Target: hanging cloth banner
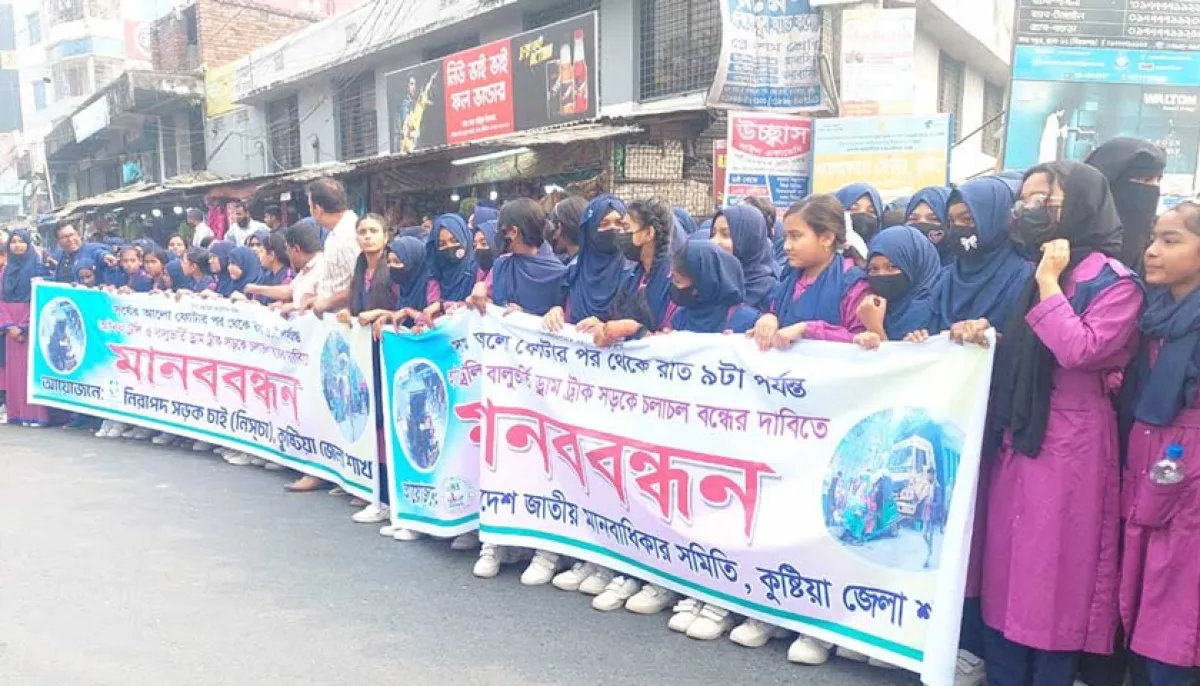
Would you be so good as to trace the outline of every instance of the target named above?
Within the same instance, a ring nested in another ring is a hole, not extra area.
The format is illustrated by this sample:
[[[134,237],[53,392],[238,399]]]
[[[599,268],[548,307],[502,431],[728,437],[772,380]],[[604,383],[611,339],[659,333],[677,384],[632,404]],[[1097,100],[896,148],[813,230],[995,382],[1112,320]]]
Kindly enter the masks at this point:
[[[481,321],[478,314],[464,310],[439,320],[436,328],[418,335],[385,330],[381,340],[383,369],[392,520],[403,527],[436,536],[451,537],[478,528],[479,428],[481,373],[479,346],[472,341]]]
[[[475,338],[482,347],[483,411],[480,530],[483,541],[552,551],[594,562],[735,612],[842,645],[918,673],[932,686],[952,685],[993,352],[937,339],[921,345],[896,343],[871,353],[847,344],[804,342],[788,352],[761,353],[747,337],[675,333],[601,350],[570,330],[562,338],[545,334],[537,318],[488,314]]]
[[[769,2],[750,2],[742,0],[725,0],[720,3],[722,26],[721,50],[713,85],[708,94],[707,103],[709,107],[721,109],[747,109],[791,113],[811,112],[830,109],[823,96],[820,77],[821,13],[810,9],[808,0],[773,0]]]
[[[346,328],[329,317],[302,316],[288,320],[256,303],[188,297],[178,301],[160,294],[115,294],[40,281],[34,289],[31,328],[38,342],[30,346],[29,391],[31,402],[143,427],[238,450],[329,481],[361,497],[377,502],[379,491],[371,330],[367,327]]]

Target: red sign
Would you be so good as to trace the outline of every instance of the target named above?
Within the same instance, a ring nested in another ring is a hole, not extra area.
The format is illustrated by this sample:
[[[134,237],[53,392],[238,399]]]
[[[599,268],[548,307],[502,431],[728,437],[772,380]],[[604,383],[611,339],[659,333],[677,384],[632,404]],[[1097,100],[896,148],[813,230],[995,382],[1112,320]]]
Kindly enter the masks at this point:
[[[125,55],[127,59],[135,61],[152,62],[152,25],[148,22],[143,22],[135,20],[124,20],[124,35]]]
[[[511,41],[505,39],[448,56],[443,63],[445,88],[446,142],[450,144],[469,142],[514,131],[513,87]]]
[[[726,160],[727,144],[727,140],[713,140],[713,191],[716,208],[724,206],[726,188],[727,168]]]
[[[784,116],[756,115],[752,117],[741,118],[731,124],[731,144],[735,150],[754,157],[769,159],[791,159],[805,156],[810,153],[812,141],[812,120]]]

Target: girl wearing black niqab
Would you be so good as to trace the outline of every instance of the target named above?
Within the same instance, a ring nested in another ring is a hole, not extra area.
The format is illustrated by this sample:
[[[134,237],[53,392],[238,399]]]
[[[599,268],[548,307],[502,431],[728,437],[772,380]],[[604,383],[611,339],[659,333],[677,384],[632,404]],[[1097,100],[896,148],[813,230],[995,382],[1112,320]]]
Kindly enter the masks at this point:
[[[1087,157],[1086,163],[1100,171],[1108,181],[1113,199],[1123,227],[1123,245],[1118,256],[1121,262],[1140,274],[1142,270],[1144,252],[1147,247],[1156,217],[1160,195],[1159,183],[1166,167],[1166,154],[1160,147],[1146,140],[1122,137],[1114,139],[1100,146]]]

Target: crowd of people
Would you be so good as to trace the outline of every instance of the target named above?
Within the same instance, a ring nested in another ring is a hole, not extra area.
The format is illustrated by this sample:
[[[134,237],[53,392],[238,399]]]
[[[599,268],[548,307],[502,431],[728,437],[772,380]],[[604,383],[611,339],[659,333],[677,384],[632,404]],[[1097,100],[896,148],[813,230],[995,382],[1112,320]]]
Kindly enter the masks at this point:
[[[26,231],[7,237],[0,324],[6,334],[3,384],[9,423],[40,427],[63,420],[25,399],[30,293],[37,278],[126,292],[165,292],[260,302],[285,314],[309,310],[372,326],[420,329],[457,308],[497,305],[542,317],[549,332],[571,323],[600,346],[678,331],[747,335],[762,349],[789,349],[807,339],[877,348],[885,340],[920,344],[940,332],[967,346],[998,341],[966,597],[959,666],[959,683],[1068,686],[1080,677],[1094,686],[1121,683],[1128,671],[1152,686],[1196,685],[1200,654],[1200,496],[1191,450],[1200,448],[1200,410],[1195,405],[1200,356],[1200,204],[1187,201],[1156,217],[1165,154],[1147,142],[1120,138],[1097,149],[1087,163],[1056,162],[887,200],[865,183],[778,209],[759,197],[720,210],[701,223],[661,199],[567,198],[549,206],[525,197],[392,232],[378,215],[355,216],[338,181],[323,178],[308,187],[311,216],[289,227],[250,226],[243,209],[223,238],[197,231],[192,245],[173,235],[163,249],[151,242],[84,244],[74,224],[58,226],[56,248],[39,253]],[[480,547],[474,574],[492,578],[503,564],[529,560],[520,580],[593,595],[593,608],[651,614],[673,608],[669,627],[701,640],[729,635],[739,644],[755,648],[787,632],[588,562],[566,560],[551,552],[505,549],[466,534],[452,542],[456,549]],[[174,442],[174,436],[77,415],[71,425],[95,427],[97,436]],[[1147,476],[1169,444],[1182,444],[1185,481],[1167,488]],[[833,645],[798,635],[787,653],[792,661],[813,665],[828,661]],[[387,503],[361,503],[356,522],[385,522]],[[322,490],[330,485],[307,475],[287,485],[293,491]],[[413,541],[421,534],[388,524],[380,534]],[[222,451],[231,464],[267,464],[236,451]]]

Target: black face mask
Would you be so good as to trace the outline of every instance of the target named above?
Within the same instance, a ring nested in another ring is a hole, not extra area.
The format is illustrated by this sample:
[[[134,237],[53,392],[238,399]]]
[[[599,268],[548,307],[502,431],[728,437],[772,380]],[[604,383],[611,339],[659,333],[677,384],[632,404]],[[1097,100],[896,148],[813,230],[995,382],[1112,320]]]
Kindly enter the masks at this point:
[[[641,257],[641,247],[633,243],[633,234],[622,232],[615,235],[615,241],[618,248],[626,259],[635,262],[640,261]]]
[[[480,268],[486,271],[490,271],[494,263],[494,256],[490,247],[481,249],[477,248],[475,251],[475,259]]]
[[[868,282],[872,291],[877,295],[889,301],[901,299],[911,291],[912,285],[908,277],[903,272],[891,275],[872,275],[868,277]]]
[[[599,253],[606,254],[613,254],[617,252],[616,237],[618,233],[614,230],[609,230],[605,231],[599,231],[594,234],[592,240],[592,244]]]
[[[688,307],[696,305],[699,301],[699,295],[698,291],[694,286],[686,289],[682,289],[672,283],[669,289],[669,297],[678,307]]]
[[[879,222],[878,218],[865,213],[853,213],[851,216],[851,222],[853,230],[867,243],[879,232]]]
[[[949,253],[954,255],[959,259],[970,259],[979,253],[979,238],[975,229],[951,227],[948,232],[947,237],[942,241]]]
[[[1015,239],[1031,248],[1037,248],[1052,238],[1058,225],[1048,207],[1029,207],[1021,210],[1016,219],[1014,226]]]
[[[392,283],[398,285],[402,285],[407,282],[410,277],[411,270],[406,266],[394,267],[389,265],[389,273]]]
[[[936,223],[910,223],[909,225],[921,231],[931,243],[936,246],[942,243],[946,236],[947,228],[944,224]]]
[[[461,246],[449,246],[444,248],[439,249],[445,261],[451,264],[457,264],[463,261],[466,256],[466,250]]]

